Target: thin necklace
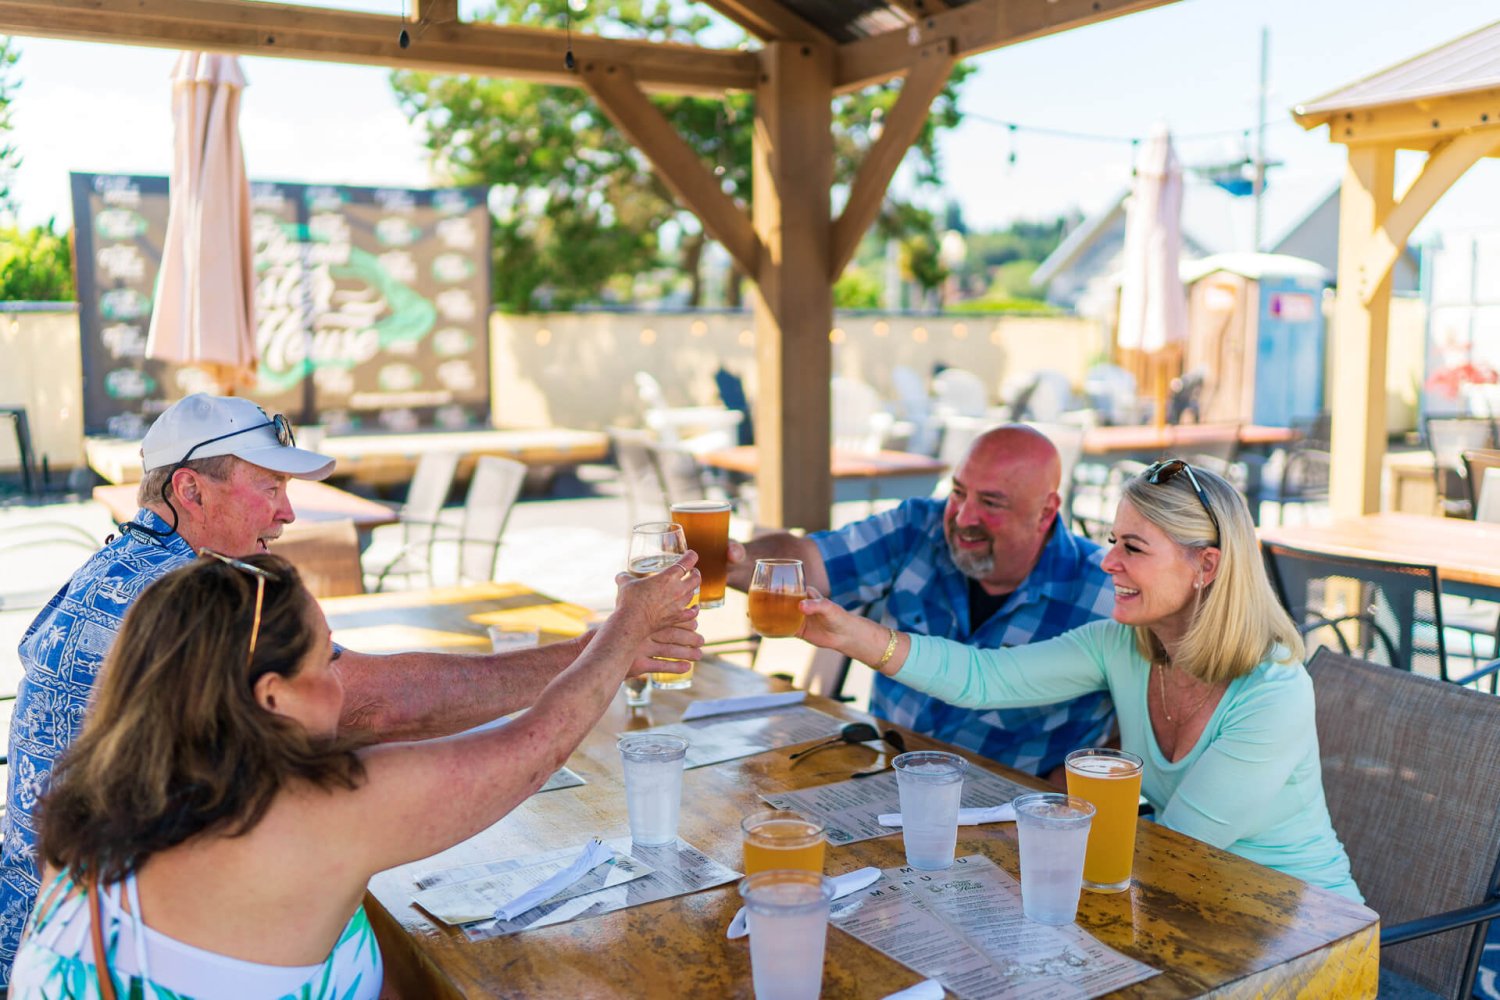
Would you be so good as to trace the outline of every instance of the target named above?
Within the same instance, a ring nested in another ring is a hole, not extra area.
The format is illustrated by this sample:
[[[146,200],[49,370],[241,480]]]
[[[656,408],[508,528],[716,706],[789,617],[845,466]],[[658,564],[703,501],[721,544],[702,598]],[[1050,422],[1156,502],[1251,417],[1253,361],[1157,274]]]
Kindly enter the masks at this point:
[[[1158,681],[1162,711],[1166,720],[1170,722],[1176,721],[1167,706],[1165,675],[1166,665],[1158,660],[1154,665],[1158,667]],[[1188,713],[1186,717],[1190,718],[1200,710],[1214,693],[1215,687],[1211,685],[1206,693]]]

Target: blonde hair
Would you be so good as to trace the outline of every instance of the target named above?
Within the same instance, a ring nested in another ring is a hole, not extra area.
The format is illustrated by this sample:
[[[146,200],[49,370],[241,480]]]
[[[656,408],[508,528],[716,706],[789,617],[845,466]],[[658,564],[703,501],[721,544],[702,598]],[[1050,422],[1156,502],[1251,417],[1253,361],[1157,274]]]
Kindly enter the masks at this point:
[[[1122,496],[1144,517],[1185,550],[1218,546],[1220,558],[1216,577],[1198,592],[1194,615],[1172,663],[1202,680],[1217,684],[1248,674],[1273,655],[1280,662],[1302,662],[1304,646],[1294,622],[1281,605],[1268,578],[1248,507],[1239,493],[1220,476],[1193,465],[1192,470],[1219,522],[1219,538],[1185,471],[1155,486],[1142,475],[1127,481]],[[1148,661],[1164,658],[1164,651],[1148,627],[1135,627],[1137,648]]]

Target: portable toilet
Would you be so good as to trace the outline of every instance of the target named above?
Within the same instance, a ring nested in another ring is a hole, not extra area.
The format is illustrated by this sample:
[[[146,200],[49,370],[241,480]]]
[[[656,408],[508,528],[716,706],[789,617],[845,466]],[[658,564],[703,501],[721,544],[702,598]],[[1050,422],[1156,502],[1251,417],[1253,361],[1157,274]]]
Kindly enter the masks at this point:
[[[1184,354],[1184,372],[1202,372],[1204,380],[1199,406],[1202,422],[1245,422],[1280,428],[1323,411],[1327,346],[1322,300],[1332,278],[1324,267],[1312,260],[1277,254],[1233,253],[1216,255],[1182,264],[1181,274],[1188,291],[1189,334]]]

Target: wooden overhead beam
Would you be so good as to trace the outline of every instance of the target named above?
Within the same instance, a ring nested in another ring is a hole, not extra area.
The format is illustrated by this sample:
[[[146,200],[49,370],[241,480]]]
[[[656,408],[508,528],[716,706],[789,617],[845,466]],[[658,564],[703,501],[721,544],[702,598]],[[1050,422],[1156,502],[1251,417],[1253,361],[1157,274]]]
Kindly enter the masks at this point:
[[[1381,107],[1312,113],[1295,110],[1294,117],[1304,128],[1311,129],[1327,123],[1331,142],[1345,144],[1394,142],[1402,148],[1429,149],[1448,135],[1461,130],[1492,127],[1500,123],[1500,87],[1465,94],[1417,100]]]
[[[825,33],[802,18],[778,0],[702,0],[711,8],[762,40],[809,41],[827,43],[831,40]]]
[[[1400,256],[1416,226],[1442,195],[1472,166],[1486,156],[1500,152],[1500,126],[1488,130],[1466,133],[1446,140],[1432,151],[1419,176],[1393,206],[1368,239],[1360,257],[1358,293],[1363,304],[1370,305]]]
[[[412,19],[420,23],[435,24],[455,22],[459,19],[458,0],[413,0],[412,9]]]
[[[843,92],[878,83],[901,74],[911,64],[912,50],[941,38],[953,38],[959,59],[993,49],[1172,3],[1177,0],[973,0],[973,2],[919,20],[912,31],[889,32],[840,46],[836,53],[835,90]]]
[[[932,102],[943,90],[957,61],[952,40],[946,39],[920,48],[916,53],[897,100],[885,120],[881,136],[868,152],[851,187],[848,199],[832,230],[830,253],[829,280],[836,281],[852,257],[862,237],[876,218],[890,182],[906,153],[919,136]]]
[[[669,188],[700,219],[706,231],[726,248],[745,275],[758,273],[761,246],[748,213],[737,205],[695,153],[632,78],[629,67],[586,60],[579,64],[579,76],[584,86],[636,148],[646,155]]]
[[[399,33],[413,22],[400,16],[240,0],[0,0],[0,33],[351,63],[456,74],[502,76],[579,87],[577,76],[563,65],[569,41],[564,31],[466,22],[430,23],[406,50],[398,46]],[[607,39],[574,33],[571,39],[575,59],[627,65],[640,85],[651,91],[720,95],[727,90],[754,90],[760,77],[756,54],[656,42]]]

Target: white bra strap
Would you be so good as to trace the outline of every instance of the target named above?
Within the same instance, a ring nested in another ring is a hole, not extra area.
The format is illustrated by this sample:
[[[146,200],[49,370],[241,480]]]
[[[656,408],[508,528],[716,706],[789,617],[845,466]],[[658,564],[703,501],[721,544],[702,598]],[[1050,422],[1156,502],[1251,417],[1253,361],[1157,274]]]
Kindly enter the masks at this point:
[[[136,873],[132,871],[127,877],[126,884],[130,900],[138,970],[144,982],[151,982],[151,975],[147,954],[145,924],[141,908]]]

